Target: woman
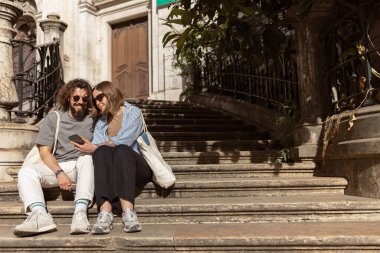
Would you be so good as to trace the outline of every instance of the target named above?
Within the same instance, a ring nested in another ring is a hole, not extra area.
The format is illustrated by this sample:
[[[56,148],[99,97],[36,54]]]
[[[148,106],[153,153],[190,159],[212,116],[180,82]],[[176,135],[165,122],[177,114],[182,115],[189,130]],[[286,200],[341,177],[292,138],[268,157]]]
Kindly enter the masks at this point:
[[[118,209],[123,211],[122,215],[122,219],[125,232],[134,232],[141,231],[141,227],[137,219],[137,216],[134,210],[135,188],[143,188],[146,184],[152,180],[152,172],[149,166],[141,155],[136,140],[143,131],[143,126],[142,115],[140,109],[124,101],[124,97],[120,90],[111,82],[105,81],[95,86],[92,93],[94,107],[92,113],[93,117],[97,119],[94,131],[94,137],[92,143],[84,139],[85,143],[83,145],[75,144],[79,151],[93,154],[95,182],[95,194],[98,211],[98,216],[97,221],[92,230],[92,234],[104,234],[109,233],[112,228],[113,216],[113,210]]]

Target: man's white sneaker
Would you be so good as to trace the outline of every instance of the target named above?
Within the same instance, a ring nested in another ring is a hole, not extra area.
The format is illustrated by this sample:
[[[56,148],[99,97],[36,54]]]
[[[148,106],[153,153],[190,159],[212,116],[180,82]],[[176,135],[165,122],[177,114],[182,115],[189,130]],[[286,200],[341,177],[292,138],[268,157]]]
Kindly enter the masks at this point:
[[[136,212],[129,209],[125,212],[123,212],[122,219],[123,225],[124,227],[124,231],[128,233],[141,231],[141,227],[139,222],[138,221]]]
[[[87,214],[86,212],[81,210],[74,213],[72,221],[70,234],[84,234],[89,233],[89,227],[90,225],[87,218]]]
[[[15,228],[14,235],[21,237],[25,236],[29,236],[52,231],[56,230],[56,225],[53,220],[52,216],[48,213],[36,212],[32,212],[23,223],[16,226]]]
[[[105,212],[101,211],[102,212],[99,212],[96,224],[94,225],[92,230],[92,234],[96,235],[101,234],[108,234],[113,227],[112,222],[113,224],[113,214],[109,212]]]

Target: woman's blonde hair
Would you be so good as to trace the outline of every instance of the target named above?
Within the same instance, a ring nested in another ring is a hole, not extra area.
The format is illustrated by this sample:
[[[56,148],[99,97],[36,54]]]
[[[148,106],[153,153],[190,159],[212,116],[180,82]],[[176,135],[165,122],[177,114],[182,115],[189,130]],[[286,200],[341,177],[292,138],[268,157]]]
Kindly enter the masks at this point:
[[[107,104],[104,112],[102,114],[96,106],[96,101],[94,100],[92,104],[93,104],[93,109],[91,114],[93,118],[97,118],[100,116],[107,115],[111,117],[111,118],[116,114],[119,109],[124,103],[125,99],[123,94],[119,88],[111,82],[107,81],[103,81],[99,83],[93,88],[93,92],[95,90],[99,91],[103,93],[107,99]]]

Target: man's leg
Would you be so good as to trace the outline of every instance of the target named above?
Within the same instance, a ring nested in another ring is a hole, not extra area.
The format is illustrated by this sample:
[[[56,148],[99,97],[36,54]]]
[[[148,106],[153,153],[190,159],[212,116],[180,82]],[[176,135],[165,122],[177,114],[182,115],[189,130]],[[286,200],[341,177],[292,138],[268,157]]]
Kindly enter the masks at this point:
[[[94,194],[94,169],[93,165],[92,156],[88,155],[85,155],[78,158],[76,165],[77,174],[76,177],[76,184],[75,205],[75,209],[71,226],[71,234],[81,234],[89,232],[89,223],[87,217],[87,211],[88,207],[92,202]]]
[[[20,236],[27,236],[41,233],[55,230],[56,226],[51,215],[47,213],[46,206],[42,189],[41,182],[42,182],[49,187],[57,186],[58,183],[53,172],[48,167],[43,164],[39,164],[21,168],[18,175],[18,186],[20,197],[24,204],[25,212],[29,214],[29,217],[21,224],[15,227],[15,235]]]

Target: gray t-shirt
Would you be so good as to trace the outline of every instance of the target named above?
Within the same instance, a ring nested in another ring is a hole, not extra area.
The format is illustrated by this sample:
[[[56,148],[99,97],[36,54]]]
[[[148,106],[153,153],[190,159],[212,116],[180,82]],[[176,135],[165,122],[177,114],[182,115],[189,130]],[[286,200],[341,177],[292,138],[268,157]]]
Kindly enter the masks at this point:
[[[81,120],[77,120],[70,117],[68,112],[58,111],[61,116],[56,150],[54,155],[58,162],[63,162],[72,160],[76,160],[80,156],[84,154],[75,149],[73,144],[71,144],[68,138],[70,135],[77,134],[80,136],[82,136],[91,141],[93,137],[94,122],[90,115]],[[54,143],[54,138],[57,120],[57,113],[49,113],[44,119],[42,123],[41,127],[36,140],[36,144],[52,147],[53,149]]]

